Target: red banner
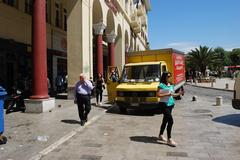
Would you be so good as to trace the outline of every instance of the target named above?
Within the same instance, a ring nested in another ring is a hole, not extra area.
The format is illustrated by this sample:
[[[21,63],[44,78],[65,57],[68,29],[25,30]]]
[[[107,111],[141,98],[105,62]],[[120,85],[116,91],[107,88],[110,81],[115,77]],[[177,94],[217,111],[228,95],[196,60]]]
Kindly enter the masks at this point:
[[[185,59],[184,55],[180,54],[173,53],[173,58],[174,74],[174,84],[177,84],[182,81],[185,81]]]

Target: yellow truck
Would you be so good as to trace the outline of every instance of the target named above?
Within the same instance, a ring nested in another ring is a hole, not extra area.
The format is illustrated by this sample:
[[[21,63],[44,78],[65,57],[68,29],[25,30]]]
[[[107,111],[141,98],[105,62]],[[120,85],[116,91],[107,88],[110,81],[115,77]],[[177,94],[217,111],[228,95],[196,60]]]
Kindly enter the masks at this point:
[[[111,102],[115,102],[119,108],[120,112],[126,112],[127,109],[152,108],[157,108],[160,100],[157,96],[157,92],[162,72],[167,71],[172,73],[171,81],[174,86],[175,92],[180,92],[178,91],[183,90],[183,86],[185,82],[185,57],[183,52],[178,51],[171,48],[166,49],[152,50],[133,52],[129,53],[127,60],[128,63],[124,65],[121,75],[116,67],[109,67],[108,72],[107,82],[109,101]],[[118,81],[113,83],[111,80],[111,76],[113,72],[117,73]]]

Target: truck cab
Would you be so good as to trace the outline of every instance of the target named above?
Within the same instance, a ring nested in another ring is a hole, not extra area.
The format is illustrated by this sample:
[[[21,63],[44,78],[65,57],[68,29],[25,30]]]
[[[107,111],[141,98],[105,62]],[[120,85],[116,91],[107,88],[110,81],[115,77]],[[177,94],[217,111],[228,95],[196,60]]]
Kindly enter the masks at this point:
[[[170,80],[174,87],[175,92],[183,91],[183,86],[185,82],[185,62],[184,53],[170,48],[166,49],[152,50],[132,52],[128,54],[128,63],[124,67],[120,76],[117,81],[112,79],[111,76],[114,71],[118,71],[119,70],[113,67],[109,67],[108,72],[107,84],[108,96],[108,101],[116,103],[119,108],[120,112],[126,112],[127,109],[138,109],[142,108],[147,109],[154,108],[158,108],[159,103],[160,99],[157,95],[158,88],[160,81],[161,76],[164,71],[168,71],[172,73]],[[181,100],[181,97],[177,98]],[[116,75],[120,75],[119,73]]]
[[[118,82],[113,82],[110,77],[111,73],[108,74],[108,81],[107,83],[109,92],[109,100],[113,102],[113,99],[121,112],[126,112],[127,108],[135,109],[140,108],[154,108],[158,107],[159,100],[161,100],[157,96],[157,92],[160,80],[161,73],[164,71],[167,71],[167,64],[163,61],[159,61],[157,62],[150,62],[130,63],[125,65],[122,72],[121,76]],[[112,67],[109,71],[114,69]]]
[[[239,71],[236,75],[236,77],[234,87],[234,93],[232,101],[232,104],[233,108],[238,109],[240,110],[240,73]]]

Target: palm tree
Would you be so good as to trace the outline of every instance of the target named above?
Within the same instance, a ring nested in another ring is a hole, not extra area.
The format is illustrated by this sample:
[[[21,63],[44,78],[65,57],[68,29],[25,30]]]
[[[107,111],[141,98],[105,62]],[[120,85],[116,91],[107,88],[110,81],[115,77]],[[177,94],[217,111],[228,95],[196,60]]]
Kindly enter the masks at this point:
[[[200,46],[198,50],[198,48],[195,48],[195,50],[190,50],[192,51],[188,53],[187,58],[187,62],[188,60],[190,64],[192,64],[197,67],[196,69],[200,70],[203,75],[205,75],[205,73],[207,66],[209,66],[215,63],[217,62],[215,61],[219,61],[219,56],[211,49],[213,48],[208,49],[210,48],[206,46]]]

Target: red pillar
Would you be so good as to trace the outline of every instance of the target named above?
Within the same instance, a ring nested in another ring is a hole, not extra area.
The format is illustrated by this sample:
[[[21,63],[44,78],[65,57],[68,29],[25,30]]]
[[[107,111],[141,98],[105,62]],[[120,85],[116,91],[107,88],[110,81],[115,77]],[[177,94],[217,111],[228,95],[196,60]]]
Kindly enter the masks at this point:
[[[110,34],[107,34],[108,48],[108,64],[111,66],[115,66],[115,42],[116,36],[113,30]]]
[[[110,66],[115,66],[115,59],[114,61],[115,57],[115,43],[113,42],[109,43],[108,44],[108,51],[109,55],[108,53],[109,58],[108,61],[110,62],[108,62]]]
[[[33,56],[33,95],[29,98],[36,99],[42,99],[49,98],[48,92],[47,81],[47,66],[46,49],[47,51],[46,44],[46,15],[45,0],[34,0],[33,3],[33,15],[32,20],[33,28],[32,26],[33,32],[32,30],[33,36],[32,34]]]
[[[103,23],[101,22],[97,24],[95,24],[93,25],[95,34],[97,37],[96,36],[97,43],[96,41],[97,45],[96,43],[97,49],[97,72],[102,74],[103,76],[103,49],[102,40],[103,40],[102,38],[103,32],[106,27],[107,26]]]
[[[103,53],[102,38],[102,34],[98,34],[97,37],[97,64],[98,68],[97,69],[98,73],[101,73],[103,76]]]

